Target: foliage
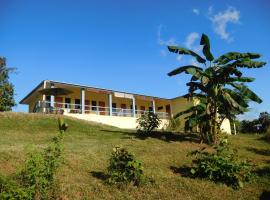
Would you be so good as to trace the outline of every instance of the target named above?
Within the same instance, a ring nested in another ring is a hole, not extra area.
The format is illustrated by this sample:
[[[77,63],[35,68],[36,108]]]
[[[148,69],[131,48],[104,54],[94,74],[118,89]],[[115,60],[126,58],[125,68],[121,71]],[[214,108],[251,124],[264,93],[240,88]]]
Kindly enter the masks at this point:
[[[167,74],[172,76],[183,73],[192,75],[190,81],[186,84],[189,88],[189,92],[186,96],[191,97],[197,100],[197,103],[187,110],[179,113],[176,117],[185,114],[190,114],[186,118],[190,127],[199,126],[202,138],[207,143],[217,143],[217,135],[220,131],[221,124],[225,118],[230,120],[235,119],[236,115],[244,113],[248,108],[248,102],[253,101],[259,103],[263,101],[245,85],[245,83],[254,81],[254,78],[248,77],[244,77],[239,68],[258,68],[262,67],[267,63],[254,60],[261,57],[261,55],[256,53],[248,53],[230,52],[220,56],[220,57],[215,60],[210,50],[210,42],[208,38],[204,33],[202,35],[200,44],[203,46],[203,52],[204,58],[198,54],[185,48],[173,46],[168,46],[169,51],[175,53],[193,56],[197,61],[198,65],[202,65],[205,67],[201,67],[193,65],[181,66]]]
[[[125,149],[118,146],[117,145],[114,149],[113,147],[113,152],[110,159],[110,164],[108,168],[109,175],[108,182],[110,184],[115,184],[132,182],[134,185],[138,186],[145,182],[145,179],[143,171],[143,167],[141,162],[135,159],[134,155],[130,153]]]
[[[270,114],[267,112],[261,112],[259,116],[259,118],[249,121],[250,120],[243,120],[241,123],[241,132],[244,133],[266,133],[268,128],[270,127]]]
[[[190,172],[194,178],[195,177],[205,178],[212,181],[225,183],[226,185],[231,186],[235,189],[241,188],[244,186],[244,182],[249,180],[251,177],[251,166],[247,162],[239,161],[236,157],[236,151],[229,148],[227,139],[223,139],[219,144],[214,147],[215,152],[211,153],[205,151],[205,148],[191,152],[187,155],[196,157],[193,161],[193,166]]]
[[[265,135],[265,140],[270,143],[270,127],[269,127]]]
[[[32,200],[32,190],[27,188],[21,187],[16,183],[18,182],[9,179],[0,175],[0,199],[3,200],[17,199],[24,200]]]
[[[6,67],[6,59],[1,57],[0,58],[0,112],[3,111],[10,111],[13,106],[15,106],[14,93],[14,86],[9,81],[9,73],[15,70],[13,69],[15,68],[10,68]]]
[[[12,198],[17,199],[18,195],[22,196],[18,199],[48,199],[50,193],[53,189],[55,182],[55,175],[57,170],[62,162],[63,140],[63,135],[68,126],[63,120],[64,119],[59,119],[58,123],[59,125],[59,134],[55,137],[53,139],[50,145],[42,152],[30,152],[27,157],[27,159],[23,167],[19,172],[17,177],[18,183],[11,181],[5,181],[3,178],[1,181],[3,191],[6,199]]]
[[[158,116],[158,115],[152,112],[147,112],[143,114],[142,114],[140,118],[137,119],[137,123],[138,123],[137,129],[138,133],[147,135],[148,134],[149,134],[154,130],[160,126],[161,121]]]
[[[259,119],[258,120],[262,126],[262,132],[266,133],[268,128],[270,127],[270,114],[267,112],[261,112],[259,116]]]
[[[173,131],[177,132],[181,131],[182,126],[181,121],[179,118],[171,118],[169,121],[169,123],[167,127],[166,128],[167,131]]]

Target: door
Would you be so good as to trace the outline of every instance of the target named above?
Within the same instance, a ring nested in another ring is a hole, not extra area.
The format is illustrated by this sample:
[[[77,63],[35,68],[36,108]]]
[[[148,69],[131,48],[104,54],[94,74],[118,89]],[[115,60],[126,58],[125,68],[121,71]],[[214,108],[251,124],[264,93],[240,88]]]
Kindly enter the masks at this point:
[[[71,105],[71,98],[65,98],[65,108],[69,108],[70,110],[71,106],[70,103]]]
[[[89,113],[90,111],[90,101],[89,100],[85,100],[85,113]]]
[[[169,119],[171,116],[171,110],[170,105],[166,105],[166,114],[167,112]]]
[[[141,114],[144,114],[145,110],[145,106],[140,106]]]
[[[99,104],[98,110],[100,115],[105,115],[106,114],[105,109],[105,102],[103,101],[99,101],[99,102],[98,106]]]
[[[55,107],[58,108],[62,108],[63,106],[62,102],[63,104],[63,97],[55,97]]]
[[[126,104],[121,104],[121,109],[123,116],[126,116],[126,107],[127,109]]]

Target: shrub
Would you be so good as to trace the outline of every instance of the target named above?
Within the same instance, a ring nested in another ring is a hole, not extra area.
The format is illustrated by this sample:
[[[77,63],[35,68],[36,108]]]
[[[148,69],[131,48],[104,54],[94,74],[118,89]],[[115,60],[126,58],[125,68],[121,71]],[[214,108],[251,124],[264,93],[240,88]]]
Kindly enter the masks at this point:
[[[13,181],[7,181],[7,179],[1,179],[1,194],[4,193],[6,199],[27,199],[30,195],[31,199],[48,199],[53,189],[55,182],[55,175],[57,170],[62,162],[63,140],[63,134],[67,128],[67,124],[61,119],[59,119],[59,134],[55,137],[53,139],[51,143],[43,152],[39,152],[35,151],[29,153],[23,167],[22,168],[17,175],[17,183]],[[17,196],[23,196],[20,198],[17,198]],[[24,194],[26,198],[23,198]]]
[[[248,163],[239,161],[236,157],[236,151],[229,148],[227,140],[223,139],[218,145],[214,147],[214,152],[212,153],[206,152],[204,147],[203,149],[191,152],[187,155],[194,156],[196,157],[193,161],[194,166],[191,168],[190,172],[193,177],[205,178],[212,181],[225,183],[226,185],[231,186],[235,189],[242,188],[245,181],[249,181],[251,174],[251,167]]]
[[[158,115],[152,112],[149,112],[142,114],[140,118],[137,119],[137,123],[138,123],[137,129],[138,133],[148,135],[146,134],[150,134],[154,129],[158,128],[161,122],[161,121],[158,116]]]
[[[166,128],[167,131],[173,131],[178,132],[182,130],[183,128],[181,122],[179,118],[171,118],[169,121],[169,123],[167,127]]]
[[[270,126],[267,130],[267,131],[265,135],[265,140],[270,143]]]
[[[21,187],[14,181],[9,179],[8,178],[1,175],[0,176],[0,199],[3,200],[19,199],[22,200],[32,200],[32,190],[27,188]]]
[[[113,149],[112,155],[111,153],[110,163],[108,169],[108,178],[107,183],[111,184],[132,183],[137,186],[142,184],[143,182],[144,184],[145,178],[143,172],[143,167],[141,162],[135,159],[134,155],[130,153],[125,149],[121,147],[117,146]]]

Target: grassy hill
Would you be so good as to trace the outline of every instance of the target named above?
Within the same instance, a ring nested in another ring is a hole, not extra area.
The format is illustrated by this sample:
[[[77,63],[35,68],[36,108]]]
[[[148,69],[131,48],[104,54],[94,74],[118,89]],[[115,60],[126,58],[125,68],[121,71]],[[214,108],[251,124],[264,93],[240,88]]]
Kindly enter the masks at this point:
[[[260,177],[255,178],[252,182],[248,183],[245,188],[236,191],[222,184],[215,184],[208,181],[190,178],[182,176],[178,169],[186,165],[190,165],[191,159],[186,156],[187,152],[197,149],[203,145],[198,143],[197,138],[180,135],[171,135],[161,134],[154,138],[143,139],[137,138],[134,132],[72,119],[66,118],[69,127],[66,133],[64,145],[65,145],[65,165],[62,167],[58,177],[60,181],[60,188],[63,199],[222,199],[259,199],[264,191],[270,191],[270,169],[265,167],[270,165],[270,145],[264,141],[257,135],[243,135],[231,136],[230,139],[234,147],[238,149],[238,152],[241,158],[250,160],[257,165],[256,169],[259,173]],[[57,116],[32,114],[1,113],[0,116],[0,173],[11,176],[16,173],[16,169],[24,163],[25,155],[29,148],[43,148],[48,142],[57,132]],[[132,186],[121,189],[106,185],[97,175],[106,169],[112,149],[116,145],[122,145],[135,154],[137,158],[143,162],[146,174],[154,178],[155,184],[139,188]]]

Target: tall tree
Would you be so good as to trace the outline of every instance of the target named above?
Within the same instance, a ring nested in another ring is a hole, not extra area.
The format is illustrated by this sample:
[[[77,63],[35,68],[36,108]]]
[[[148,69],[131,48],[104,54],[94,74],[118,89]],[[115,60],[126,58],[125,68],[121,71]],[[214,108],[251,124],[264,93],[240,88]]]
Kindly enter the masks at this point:
[[[10,111],[15,104],[14,95],[14,86],[9,81],[9,76],[10,72],[14,71],[14,68],[8,68],[6,65],[6,59],[2,57],[0,57],[0,112],[5,111]]]
[[[254,60],[261,57],[261,55],[256,53],[251,53],[229,52],[215,59],[210,50],[210,42],[208,36],[202,33],[200,44],[203,48],[202,50],[203,56],[202,56],[191,50],[185,48],[174,46],[168,46],[169,51],[175,53],[193,56],[196,60],[199,66],[191,65],[181,66],[167,74],[172,76],[183,73],[192,75],[190,81],[186,84],[189,88],[189,92],[187,96],[193,97],[198,99],[197,104],[187,110],[176,115],[176,117],[189,113],[186,124],[191,127],[199,126],[202,140],[207,143],[216,143],[218,134],[222,123],[225,118],[232,119],[238,114],[244,113],[247,110],[249,101],[254,101],[260,104],[262,101],[256,94],[247,87],[245,83],[254,81],[254,78],[248,77],[244,77],[239,68],[259,68],[265,65],[267,63]]]

